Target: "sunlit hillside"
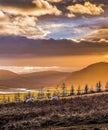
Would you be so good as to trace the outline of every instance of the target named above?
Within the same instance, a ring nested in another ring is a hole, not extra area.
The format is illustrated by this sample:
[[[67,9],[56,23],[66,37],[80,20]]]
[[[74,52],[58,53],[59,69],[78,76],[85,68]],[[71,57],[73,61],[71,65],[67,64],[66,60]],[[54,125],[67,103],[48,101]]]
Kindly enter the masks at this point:
[[[90,88],[95,87],[96,83],[100,81],[103,85],[103,87],[106,83],[107,81],[108,83],[108,63],[104,62],[99,62],[101,63],[98,63],[90,65],[87,67],[79,71],[74,72],[70,75],[71,76],[67,78],[65,82],[66,82],[67,85],[71,85],[80,86],[83,88],[87,83]]]

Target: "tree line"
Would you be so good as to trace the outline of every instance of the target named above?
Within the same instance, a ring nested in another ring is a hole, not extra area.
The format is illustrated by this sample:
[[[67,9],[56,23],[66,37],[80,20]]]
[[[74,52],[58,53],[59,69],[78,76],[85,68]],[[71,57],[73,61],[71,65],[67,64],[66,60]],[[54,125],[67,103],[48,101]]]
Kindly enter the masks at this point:
[[[85,85],[82,91],[80,86],[80,84],[77,88],[78,89],[74,89],[77,87],[74,87],[73,84],[69,90],[68,90],[65,83],[62,84],[61,89],[60,91],[58,85],[55,90],[52,93],[51,90],[47,90],[45,91],[44,92],[43,87],[37,92],[37,96],[34,95],[34,92],[30,92],[29,90],[29,92],[24,94],[23,99],[20,92],[15,94],[13,101],[14,102],[20,102],[26,100],[28,98],[33,98],[37,100],[44,99],[52,99],[50,98],[56,96],[61,97],[76,96],[80,95],[91,94],[95,93],[108,92],[108,83],[105,83],[107,84],[103,87],[100,81],[98,82],[97,82],[95,87],[89,88],[88,84]],[[5,98],[7,97],[4,95],[3,99],[2,97],[2,101],[3,103],[7,103],[11,102],[11,101],[10,97]]]

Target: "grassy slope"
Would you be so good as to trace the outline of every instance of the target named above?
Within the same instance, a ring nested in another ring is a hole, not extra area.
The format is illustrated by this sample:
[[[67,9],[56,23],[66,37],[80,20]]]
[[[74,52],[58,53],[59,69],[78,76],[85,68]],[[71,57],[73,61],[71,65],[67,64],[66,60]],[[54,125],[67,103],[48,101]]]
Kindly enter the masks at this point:
[[[104,125],[103,126],[108,128],[108,102],[108,94],[103,94],[101,95],[96,95],[84,97],[77,97],[73,99],[62,99],[58,101],[54,102],[55,101],[38,101],[32,104],[26,104],[22,103],[14,104],[10,104],[0,105],[0,129],[4,130],[5,129],[7,128],[7,130],[21,130],[19,129],[26,130],[24,129],[32,130],[47,129],[51,127],[53,129],[65,130],[66,129],[77,130],[83,127],[87,127],[87,125],[91,128],[98,127],[102,127],[101,123],[102,124],[106,124]],[[97,125],[100,124],[99,126]]]

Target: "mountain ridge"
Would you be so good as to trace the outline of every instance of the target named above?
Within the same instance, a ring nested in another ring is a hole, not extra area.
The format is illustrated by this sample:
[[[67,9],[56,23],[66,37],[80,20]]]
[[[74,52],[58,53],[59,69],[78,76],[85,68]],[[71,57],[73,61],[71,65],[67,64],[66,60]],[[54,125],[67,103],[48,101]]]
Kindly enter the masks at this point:
[[[68,86],[73,84],[74,85],[78,87],[80,85],[82,89],[87,83],[90,87],[92,87],[94,86],[95,88],[96,83],[100,81],[103,83],[104,86],[107,81],[108,83],[108,62],[99,62],[97,63],[96,63],[89,65],[86,67],[78,71],[71,73],[70,77],[68,77],[65,81]]]
[[[5,88],[11,88],[9,87],[15,88],[19,88],[40,89],[42,87],[46,87],[44,88],[51,87],[57,87],[57,85],[61,86],[63,84],[61,83],[66,83],[67,88],[68,87],[71,87],[73,85],[77,88],[79,84],[82,87],[80,88],[84,88],[84,87],[87,83],[90,87],[93,86],[95,87],[96,83],[100,81],[101,81],[104,86],[107,81],[108,83],[108,62],[99,62],[97,63],[96,63],[89,65],[86,67],[78,71],[72,72],[66,72],[50,71],[36,72],[25,74],[15,74],[13,72],[9,71],[6,72],[10,73],[8,72],[13,73],[15,77],[11,78],[7,77],[4,79],[1,78],[0,81],[0,86],[3,88],[2,86],[5,86]],[[10,75],[9,73],[8,75]]]

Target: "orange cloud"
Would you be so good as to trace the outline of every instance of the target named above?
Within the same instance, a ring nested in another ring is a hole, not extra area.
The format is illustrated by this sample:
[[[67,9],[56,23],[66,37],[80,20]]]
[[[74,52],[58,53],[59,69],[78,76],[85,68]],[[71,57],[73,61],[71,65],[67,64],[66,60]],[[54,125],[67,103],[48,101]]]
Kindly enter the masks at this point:
[[[44,36],[44,34],[45,36],[47,32],[44,31],[38,27],[37,28],[36,21],[37,20],[36,17],[24,16],[14,16],[10,18],[11,17],[4,14],[4,15],[3,17],[1,12],[0,16],[1,14],[0,18],[1,16],[2,21],[0,21],[0,35],[15,35],[24,36],[30,38],[43,38]],[[3,20],[4,19],[6,20]]]
[[[98,6],[89,2],[85,2],[84,5],[80,4],[78,4],[72,5],[67,7],[67,11],[68,9],[70,13],[68,13],[72,15],[77,13],[82,14],[96,15],[99,15],[103,13],[105,11],[102,9],[102,5],[98,5]]]
[[[46,0],[49,2],[54,3],[58,3],[62,1],[63,0]]]
[[[8,21],[8,18],[1,10],[0,13],[0,23],[5,22],[7,19]]]

